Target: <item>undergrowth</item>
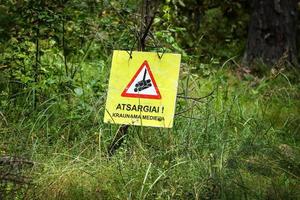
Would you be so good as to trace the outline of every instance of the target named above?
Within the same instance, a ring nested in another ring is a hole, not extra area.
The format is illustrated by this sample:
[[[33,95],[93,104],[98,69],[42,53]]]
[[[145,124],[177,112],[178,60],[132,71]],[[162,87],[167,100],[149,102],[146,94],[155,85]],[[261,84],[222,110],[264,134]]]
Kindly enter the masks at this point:
[[[93,80],[71,88],[66,92],[57,92],[43,96],[40,90],[39,103],[34,109],[31,97],[33,92],[29,91],[12,101],[2,99],[0,122],[0,149],[2,155],[16,155],[25,157],[34,161],[36,165],[27,173],[32,179],[28,192],[19,197],[27,199],[295,199],[300,198],[300,151],[299,147],[300,117],[300,81],[285,71],[275,74],[270,73],[258,78],[250,74],[240,74],[233,66],[220,68],[210,67],[208,71],[203,70],[196,74],[183,63],[178,92],[184,98],[178,98],[174,125],[172,129],[141,127],[130,127],[129,132],[121,148],[114,157],[108,158],[107,148],[118,128],[118,125],[103,124],[105,97],[105,90],[107,83],[108,68],[92,68],[83,75],[85,80]],[[206,96],[211,93],[206,99],[188,99],[183,96],[196,97]],[[95,74],[101,74],[98,78]]]

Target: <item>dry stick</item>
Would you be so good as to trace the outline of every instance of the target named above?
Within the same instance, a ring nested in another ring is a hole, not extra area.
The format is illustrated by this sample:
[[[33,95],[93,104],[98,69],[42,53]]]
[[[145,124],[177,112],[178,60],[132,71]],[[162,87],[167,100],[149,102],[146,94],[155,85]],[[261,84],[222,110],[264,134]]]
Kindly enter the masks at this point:
[[[25,184],[30,184],[31,180],[30,176],[25,176],[21,174],[20,175],[20,170],[26,166],[31,168],[34,164],[34,162],[33,161],[22,158],[9,156],[2,156],[4,157],[0,157],[0,183],[9,183],[22,185]],[[1,196],[0,194],[0,198],[1,200]],[[17,171],[15,172],[12,171]]]
[[[15,164],[17,163],[19,165],[25,164],[30,165],[34,165],[34,162],[33,161],[21,158],[9,156],[2,156],[4,157],[0,157],[0,164],[1,166],[6,165]]]
[[[39,39],[40,33],[39,20],[37,20],[36,23],[37,23],[36,32],[36,47],[35,60],[34,77],[34,81],[36,85],[38,81],[39,72],[40,58],[40,50]],[[37,104],[37,98],[36,89],[34,89],[33,92],[33,107],[35,111]]]
[[[66,76],[68,76],[68,71],[67,58],[66,49],[65,34],[65,18],[63,15],[62,24],[62,40],[63,52],[64,64]]]
[[[16,184],[28,184],[32,181],[31,180],[30,178],[26,176],[22,176],[17,174],[7,174],[3,176],[1,174],[0,176],[0,180],[3,182],[10,182]]]
[[[202,102],[200,100],[207,98],[213,95],[216,89],[215,89],[208,94],[208,95],[201,97],[193,97],[187,96],[177,95],[177,98],[181,98],[191,100],[198,102]]]
[[[0,65],[0,70],[3,70],[9,67],[8,65]]]
[[[115,136],[113,140],[109,146],[108,149],[108,153],[109,157],[113,156],[115,154],[116,150],[118,150],[122,144],[124,140],[124,138],[128,131],[129,125],[121,125],[119,129],[117,131]]]

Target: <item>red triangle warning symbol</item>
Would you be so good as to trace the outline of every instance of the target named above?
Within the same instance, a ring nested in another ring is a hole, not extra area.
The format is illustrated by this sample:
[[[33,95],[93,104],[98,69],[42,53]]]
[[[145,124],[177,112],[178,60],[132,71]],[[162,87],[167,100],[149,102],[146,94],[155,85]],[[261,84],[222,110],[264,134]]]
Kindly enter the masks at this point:
[[[161,99],[161,96],[158,88],[153,75],[151,71],[148,63],[147,60],[145,60],[133,77],[122,93],[121,96],[126,97],[140,98],[157,99]]]

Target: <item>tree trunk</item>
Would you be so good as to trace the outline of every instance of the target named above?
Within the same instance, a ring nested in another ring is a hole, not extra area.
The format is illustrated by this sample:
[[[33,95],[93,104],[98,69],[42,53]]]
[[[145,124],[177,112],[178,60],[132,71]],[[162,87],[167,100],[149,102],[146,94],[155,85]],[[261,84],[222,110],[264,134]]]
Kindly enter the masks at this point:
[[[267,64],[275,64],[279,59],[285,57],[290,63],[297,64],[296,34],[297,26],[297,0],[252,0],[252,7],[253,9],[249,27],[248,38],[246,50],[244,57],[244,62],[251,63],[257,59],[261,59]]]

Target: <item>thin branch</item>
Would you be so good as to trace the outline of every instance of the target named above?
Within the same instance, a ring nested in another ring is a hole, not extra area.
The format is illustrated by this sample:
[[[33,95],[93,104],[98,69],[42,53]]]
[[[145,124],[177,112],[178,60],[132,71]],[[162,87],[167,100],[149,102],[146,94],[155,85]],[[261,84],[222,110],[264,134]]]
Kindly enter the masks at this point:
[[[177,113],[175,113],[175,115],[179,115],[187,112],[193,109],[195,105],[195,103],[193,103],[193,105],[184,110]]]
[[[10,67],[7,65],[0,65],[0,70],[4,70],[5,69]]]
[[[6,156],[2,157],[0,157],[0,165],[10,164],[15,163],[17,163],[21,165],[23,164],[34,165],[34,162],[26,159],[14,157]]]
[[[121,125],[119,129],[117,131],[114,138],[113,139],[113,140],[109,146],[108,150],[108,154],[110,158],[113,154],[114,156],[115,151],[120,148],[120,147],[124,140],[125,135],[126,136],[129,126],[130,125]]]
[[[148,24],[142,37],[141,36],[141,41],[145,41],[146,38],[152,25],[154,21],[155,15],[159,12],[155,12],[151,18],[150,19],[149,24]]]
[[[201,118],[191,117],[179,114],[174,114],[177,116],[189,119],[194,120],[203,120],[203,118]]]
[[[23,176],[12,174],[7,174],[3,176],[0,175],[0,179],[3,183],[4,181],[11,182],[17,184],[29,184],[31,180],[29,177]]]
[[[215,89],[208,94],[208,95],[201,97],[194,97],[179,95],[177,95],[177,98],[181,98],[191,100],[198,102],[202,102],[200,100],[207,98],[213,95],[215,91]]]
[[[4,123],[5,121],[6,126],[8,126],[8,122],[7,122],[6,118],[2,112],[0,110],[0,115],[3,119]]]

